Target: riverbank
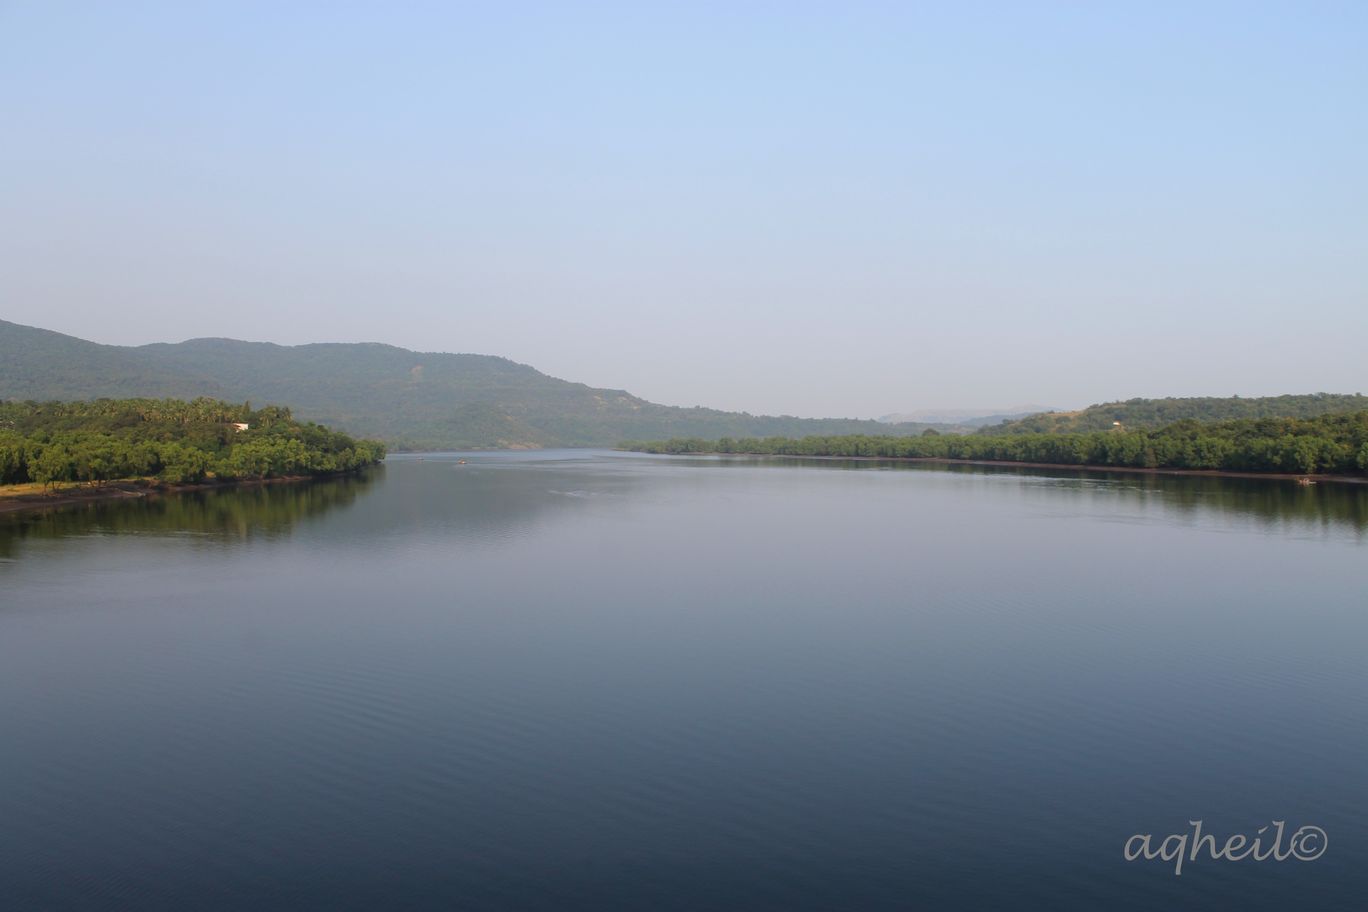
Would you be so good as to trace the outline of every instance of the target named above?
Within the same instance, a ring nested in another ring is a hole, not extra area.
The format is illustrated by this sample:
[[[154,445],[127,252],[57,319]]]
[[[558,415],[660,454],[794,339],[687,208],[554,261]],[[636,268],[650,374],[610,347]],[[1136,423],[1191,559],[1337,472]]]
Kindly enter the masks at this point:
[[[201,482],[189,484],[170,484],[152,479],[141,479],[112,482],[97,486],[73,485],[46,493],[29,490],[34,485],[17,485],[12,487],[26,489],[11,492],[0,486],[0,514],[30,511],[40,511],[108,501],[151,498],[170,494],[283,484],[293,484],[310,481],[343,477],[353,473],[342,472],[322,475],[294,475],[267,478]]]
[[[960,459],[945,457],[916,457],[809,455],[717,452],[672,454],[654,454],[680,456],[738,456],[767,459],[916,463],[1041,469],[1152,475],[1168,475],[1244,479],[1276,480],[1306,483],[1368,484],[1368,476],[1348,476],[1344,475],[1249,472],[1209,469],[1156,468],[999,460]]]

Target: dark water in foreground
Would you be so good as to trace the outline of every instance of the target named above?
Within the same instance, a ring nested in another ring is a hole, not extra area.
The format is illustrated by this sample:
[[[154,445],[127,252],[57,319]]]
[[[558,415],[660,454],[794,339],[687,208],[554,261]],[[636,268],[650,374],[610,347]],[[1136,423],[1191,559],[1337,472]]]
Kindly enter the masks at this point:
[[[1362,909],[1368,893],[1368,616],[1368,490],[1215,480],[678,459],[567,452],[396,460],[370,479],[211,494],[0,520],[0,909],[497,909],[501,910]],[[1129,835],[1185,833],[1196,818],[1222,839],[1282,820],[1322,827],[1330,845],[1317,861],[1218,861],[1126,863],[1121,850]]]

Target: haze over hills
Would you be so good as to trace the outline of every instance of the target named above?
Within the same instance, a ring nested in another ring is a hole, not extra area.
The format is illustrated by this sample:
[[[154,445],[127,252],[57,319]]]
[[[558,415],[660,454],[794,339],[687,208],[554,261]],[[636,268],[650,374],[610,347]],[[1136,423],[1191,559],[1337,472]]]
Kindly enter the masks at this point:
[[[1056,407],[1036,405],[1019,405],[1010,407],[991,409],[925,409],[911,412],[887,414],[879,417],[879,421],[892,424],[913,422],[950,424],[973,428],[1015,420],[1041,413],[1057,411]]]
[[[130,347],[106,345],[0,320],[0,399],[34,400],[148,396],[186,398],[198,396],[290,406],[297,418],[316,421],[356,435],[382,438],[398,448],[420,449],[565,446],[611,446],[625,439],[784,435],[921,433],[927,423],[888,425],[873,420],[778,417],[658,405],[619,390],[593,388],[547,376],[531,367],[498,357],[472,354],[421,353],[379,343],[284,345],[224,339],[204,339]]]

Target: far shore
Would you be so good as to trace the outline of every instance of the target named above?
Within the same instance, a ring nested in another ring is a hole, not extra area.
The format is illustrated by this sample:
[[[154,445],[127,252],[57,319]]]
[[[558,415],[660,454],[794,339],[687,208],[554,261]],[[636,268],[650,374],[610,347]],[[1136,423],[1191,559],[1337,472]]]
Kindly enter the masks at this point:
[[[78,485],[46,493],[34,492],[10,493],[0,486],[0,514],[30,511],[41,511],[98,502],[152,498],[169,494],[295,483],[342,477],[349,473],[334,473],[325,475],[299,475],[225,481],[208,481],[190,484],[170,484],[150,479],[113,481],[100,485]]]
[[[849,456],[746,453],[730,452],[696,452],[647,454],[670,456],[736,456],[773,459],[926,463],[953,465],[964,465],[1119,473],[1272,480],[1319,483],[1368,484],[1368,476],[1352,476],[1317,474],[1238,472],[1226,470],[1202,469],[1158,468],[989,460],[962,459],[939,457]]]

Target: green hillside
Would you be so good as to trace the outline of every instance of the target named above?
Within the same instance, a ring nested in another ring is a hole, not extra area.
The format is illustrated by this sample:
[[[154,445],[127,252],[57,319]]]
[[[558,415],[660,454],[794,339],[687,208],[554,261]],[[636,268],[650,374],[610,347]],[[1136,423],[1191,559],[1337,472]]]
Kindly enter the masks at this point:
[[[773,418],[702,408],[677,408],[648,402],[621,390],[599,389],[550,377],[528,366],[497,357],[471,354],[422,353],[376,343],[287,346],[222,339],[128,347],[101,345],[52,332],[0,321],[0,400],[87,399],[101,397],[211,397],[226,400],[288,403],[296,416],[410,449],[574,446],[610,446],[628,438],[920,433],[928,424],[887,425],[873,420]]]
[[[1093,405],[1079,411],[1043,413],[982,428],[979,434],[1072,433],[1113,429],[1118,421],[1123,428],[1154,429],[1185,420],[1207,422],[1262,418],[1314,418],[1324,415],[1368,410],[1368,395],[1316,393],[1312,394],[1249,398],[1237,397],[1212,397],[1137,399]]]
[[[215,396],[222,391],[211,380],[158,364],[155,360],[139,357],[136,349],[102,345],[51,331],[24,326],[0,320],[0,400],[71,400],[97,398]]]

